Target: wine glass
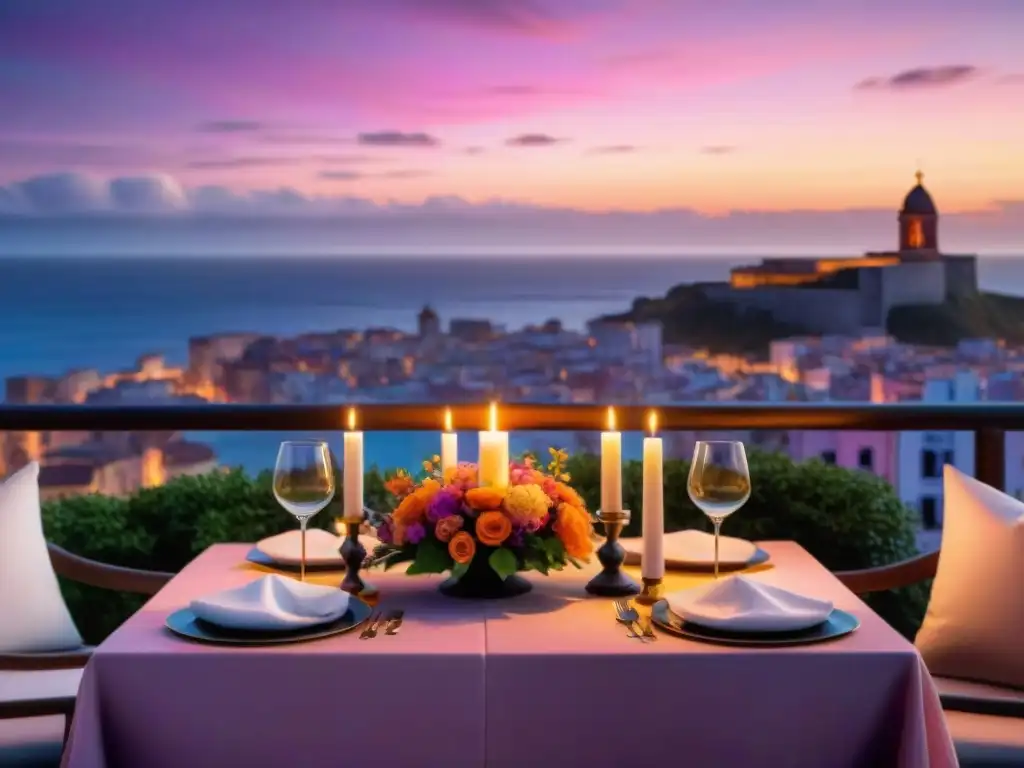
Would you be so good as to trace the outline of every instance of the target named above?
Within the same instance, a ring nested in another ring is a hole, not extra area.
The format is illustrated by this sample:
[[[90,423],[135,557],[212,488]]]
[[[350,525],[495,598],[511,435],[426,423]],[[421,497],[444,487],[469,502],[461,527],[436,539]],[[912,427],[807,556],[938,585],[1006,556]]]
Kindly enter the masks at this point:
[[[306,529],[309,519],[328,505],[335,493],[335,483],[329,447],[325,441],[284,441],[280,446],[273,478],[273,489],[275,497],[282,507],[298,519],[301,532],[300,580],[305,581],[306,551]]]
[[[710,518],[714,526],[714,578],[719,578],[719,544],[720,530],[723,520],[744,505],[750,497],[751,490],[749,472],[743,443],[738,441],[697,441],[687,483],[688,494],[695,505]]]

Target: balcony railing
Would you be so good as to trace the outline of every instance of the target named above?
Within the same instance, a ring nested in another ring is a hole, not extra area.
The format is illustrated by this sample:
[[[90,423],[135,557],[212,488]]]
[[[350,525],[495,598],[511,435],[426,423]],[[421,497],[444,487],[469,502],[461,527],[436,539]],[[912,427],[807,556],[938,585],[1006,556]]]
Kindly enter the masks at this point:
[[[975,474],[978,479],[997,488],[1004,487],[1005,453],[1005,431],[1024,430],[1024,404],[982,404],[959,405],[896,404],[890,405],[804,404],[696,404],[681,406],[615,406],[618,429],[639,431],[645,429],[647,413],[657,411],[659,431],[688,430],[843,430],[872,431],[971,431],[975,441]],[[0,431],[303,431],[344,430],[346,421],[346,405],[232,405],[103,407],[64,405],[1,405],[0,410]],[[505,430],[598,431],[605,427],[607,406],[501,404],[500,427]],[[442,426],[443,405],[356,404],[358,429],[365,431],[439,431]],[[485,429],[489,419],[487,405],[451,406],[453,426],[456,430]]]

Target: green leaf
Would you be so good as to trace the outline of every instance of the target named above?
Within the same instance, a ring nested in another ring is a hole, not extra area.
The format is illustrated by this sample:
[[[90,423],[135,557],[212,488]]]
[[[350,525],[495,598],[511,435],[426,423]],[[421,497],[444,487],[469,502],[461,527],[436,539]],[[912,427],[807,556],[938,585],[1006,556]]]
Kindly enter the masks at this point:
[[[503,581],[518,571],[518,564],[514,553],[508,549],[503,547],[497,549],[490,555],[489,560],[490,567],[496,572]]]
[[[441,546],[435,539],[426,538],[417,547],[415,559],[408,569],[406,574],[413,575],[443,573],[451,567],[452,561],[447,549]]]
[[[451,569],[451,576],[456,579],[460,578],[468,571],[469,567],[469,563],[455,563]]]
[[[559,564],[564,564],[566,557],[566,553],[563,543],[556,537],[543,539],[544,548],[552,565]]]
[[[528,555],[524,560],[523,566],[525,570],[533,570],[539,572],[544,575],[548,575],[549,571],[549,564],[546,555],[541,557],[530,555]]]
[[[570,563],[578,569],[582,569],[583,565],[580,561],[572,557],[567,555],[566,558],[568,561]]]

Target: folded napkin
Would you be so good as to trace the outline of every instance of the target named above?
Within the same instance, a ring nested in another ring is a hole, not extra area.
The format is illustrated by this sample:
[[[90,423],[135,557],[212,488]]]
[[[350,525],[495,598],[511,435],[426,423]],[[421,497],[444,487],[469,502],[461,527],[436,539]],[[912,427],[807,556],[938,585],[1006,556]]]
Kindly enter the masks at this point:
[[[344,565],[339,550],[344,538],[318,528],[306,531],[306,563],[313,566],[326,565]],[[284,565],[299,565],[301,561],[301,533],[298,529],[267,538],[257,542],[256,548],[275,562]],[[368,535],[360,535],[360,541],[369,553],[380,543],[376,538]]]
[[[670,610],[685,621],[711,628],[739,632],[780,632],[807,629],[827,620],[834,607],[832,602],[803,596],[744,575],[735,575],[694,588],[670,594],[665,597]]]
[[[666,562],[669,566],[676,564],[683,566],[704,565],[713,566],[714,558],[714,535],[698,530],[683,530],[664,535],[664,554]],[[719,537],[719,562],[727,564],[743,564],[751,560],[757,549],[753,543],[742,539],[729,537]],[[627,563],[638,564],[643,550],[643,542],[642,537],[619,539],[627,553]]]
[[[191,601],[190,608],[198,618],[223,628],[258,631],[288,630],[314,626],[334,621],[345,614],[349,606],[349,594],[337,588],[302,582],[271,573],[243,586]]]

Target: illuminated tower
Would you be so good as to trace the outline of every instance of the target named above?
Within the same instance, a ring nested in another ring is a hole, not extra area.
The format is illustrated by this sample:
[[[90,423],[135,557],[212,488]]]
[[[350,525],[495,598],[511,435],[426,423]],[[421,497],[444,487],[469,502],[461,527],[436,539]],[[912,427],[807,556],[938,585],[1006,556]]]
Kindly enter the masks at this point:
[[[899,251],[919,257],[932,257],[938,255],[938,240],[937,235],[938,213],[932,197],[922,185],[923,175],[919,170],[916,175],[917,183],[906,196],[898,218],[899,224]]]

